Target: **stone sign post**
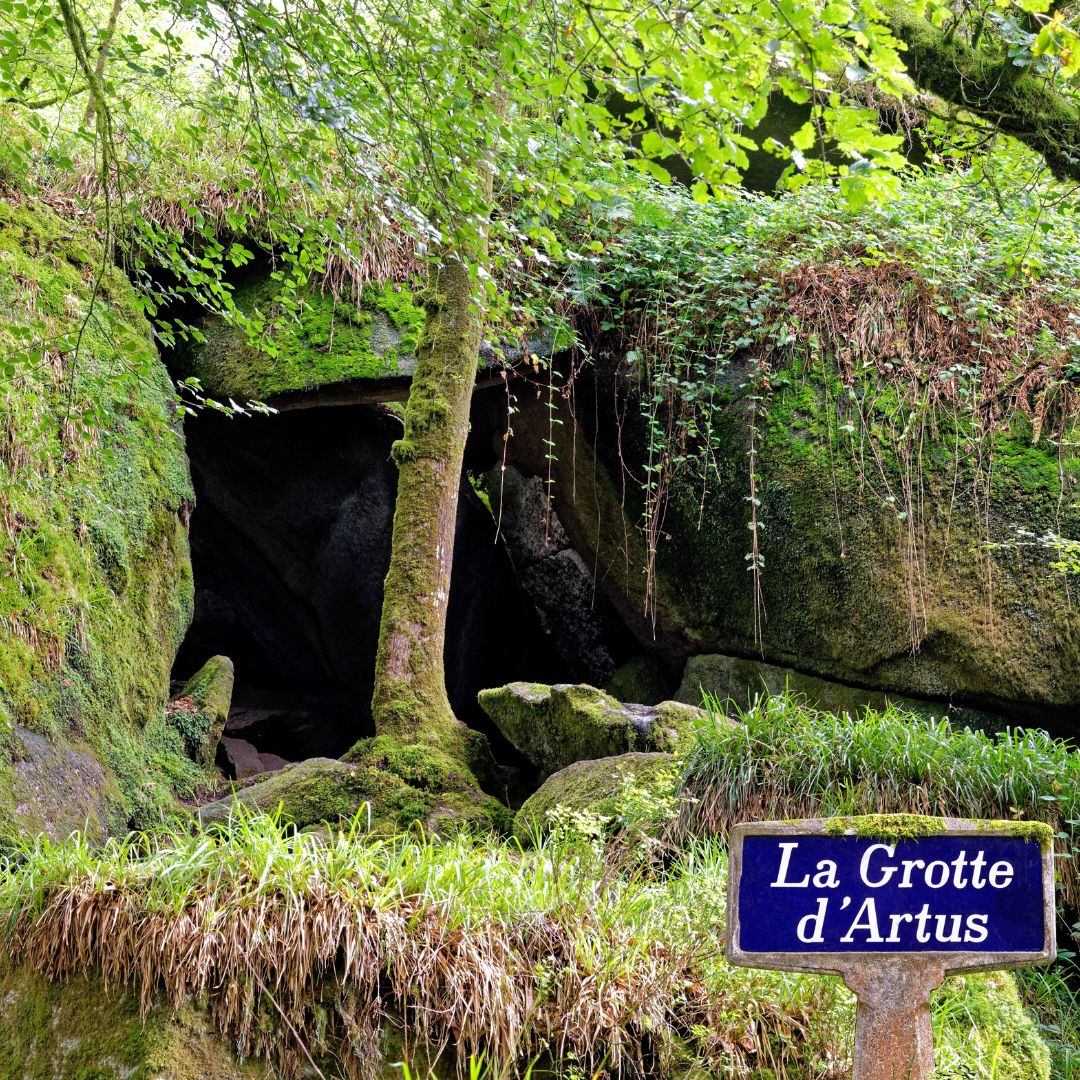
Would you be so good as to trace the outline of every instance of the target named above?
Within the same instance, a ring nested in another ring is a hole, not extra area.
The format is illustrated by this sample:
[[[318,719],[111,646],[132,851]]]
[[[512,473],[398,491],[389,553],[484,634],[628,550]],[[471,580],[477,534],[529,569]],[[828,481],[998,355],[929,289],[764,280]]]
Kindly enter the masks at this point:
[[[1052,961],[1056,956],[1053,852],[1051,829],[1040,824],[897,816],[736,825],[730,836],[727,959],[738,966],[840,975],[858,999],[853,1080],[928,1080],[934,1065],[929,995],[951,973],[993,970]]]

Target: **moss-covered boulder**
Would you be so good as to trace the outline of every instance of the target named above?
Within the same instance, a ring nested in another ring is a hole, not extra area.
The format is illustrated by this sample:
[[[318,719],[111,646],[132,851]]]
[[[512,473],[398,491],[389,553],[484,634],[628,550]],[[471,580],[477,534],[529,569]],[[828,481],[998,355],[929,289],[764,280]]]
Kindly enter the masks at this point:
[[[1058,444],[1032,444],[1033,432],[1022,416],[1015,419],[1012,432],[966,440],[928,425],[917,461],[891,443],[886,418],[867,416],[861,437],[856,405],[845,421],[856,429],[849,435],[828,419],[830,398],[840,391],[813,369],[803,375],[791,370],[771,396],[758,434],[758,483],[765,659],[838,682],[902,694],[1004,709],[1016,719],[1063,720],[1080,705],[1080,609],[1071,600],[1069,583],[1040,548],[1016,544],[1021,531],[1080,536],[1080,505],[1074,496],[1080,473],[1075,437]],[[727,448],[702,511],[699,491],[688,484],[678,486],[665,526],[673,536],[658,558],[658,573],[664,582],[665,618],[695,650],[761,655],[753,636],[754,602],[746,562],[745,515],[748,410],[755,404],[738,391],[718,421]],[[870,476],[857,439],[873,440],[875,423],[889,449],[876,448],[883,474]],[[978,465],[979,453],[993,464]]]
[[[225,823],[238,806],[269,813],[280,812],[283,821],[298,828],[350,820],[363,812],[372,831],[395,832],[418,823],[430,828],[509,831],[513,817],[504,806],[480,791],[471,773],[446,752],[425,744],[404,744],[384,735],[359,741],[342,760],[314,758],[289,765],[279,771],[256,778],[227,797],[204,806],[197,813],[203,824]]]
[[[0,197],[0,351],[7,365],[0,402],[0,560],[7,569],[0,577],[0,838],[46,831],[57,835],[86,826],[92,835],[154,820],[173,805],[173,792],[190,793],[204,779],[165,712],[172,662],[191,617],[193,590],[186,528],[194,499],[171,384],[158,358],[149,326],[133,289],[117,269],[102,271],[103,251],[85,225],[63,218],[48,206],[21,196]]]
[[[169,703],[168,712],[172,725],[180,732],[189,755],[201,765],[208,767],[214,765],[217,749],[230,711],[235,675],[234,666],[230,658],[223,656],[214,656],[183,686],[178,695]]]
[[[549,823],[549,811],[559,806],[575,812],[590,812],[606,816],[614,813],[613,798],[628,781],[650,789],[672,771],[677,759],[668,752],[632,752],[612,757],[576,762],[549,776],[537,791],[524,802],[514,819],[514,833],[523,843],[530,841],[545,830]]]
[[[315,289],[302,298],[297,309],[291,311],[279,302],[279,284],[273,280],[256,278],[236,288],[236,305],[262,329],[253,342],[244,331],[218,318],[205,318],[202,329],[206,342],[192,347],[179,361],[184,374],[197,376],[211,396],[261,399],[359,380],[400,380],[406,386],[415,366],[415,347],[425,314],[408,287],[398,284],[370,285],[363,289],[358,303]]]
[[[578,761],[614,756],[632,751],[671,751],[698,725],[708,722],[705,712],[681,702],[669,701],[653,706],[621,703],[603,691],[584,684],[555,684],[514,683],[481,691],[477,700],[509,742],[541,770],[550,773]]]
[[[273,400],[281,409],[316,404],[374,403],[406,399],[415,364],[415,349],[425,317],[422,296],[407,280],[405,267],[398,267],[394,280],[371,281],[357,291],[335,295],[333,288],[310,287],[284,303],[282,283],[267,273],[256,273],[236,285],[234,301],[247,320],[244,328],[216,316],[205,316],[198,326],[205,340],[179,348],[173,358],[177,375],[198,377],[204,390],[218,398]],[[482,370],[514,365],[535,356],[548,358],[574,341],[564,319],[553,317],[550,325],[538,328],[535,336],[521,342],[481,344],[479,360]]]
[[[192,1004],[176,1010],[158,1003],[142,1018],[137,998],[121,986],[108,986],[95,974],[54,984],[25,968],[0,970],[0,1080],[252,1080],[266,1076],[265,1065],[239,1063],[205,1017]]]

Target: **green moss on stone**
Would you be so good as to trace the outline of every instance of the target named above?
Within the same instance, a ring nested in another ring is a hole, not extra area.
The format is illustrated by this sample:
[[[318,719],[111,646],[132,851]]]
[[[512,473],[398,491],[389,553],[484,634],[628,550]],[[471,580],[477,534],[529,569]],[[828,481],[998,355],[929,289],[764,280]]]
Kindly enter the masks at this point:
[[[214,656],[185,685],[177,696],[167,707],[167,717],[171,725],[179,734],[189,755],[196,761],[206,767],[213,766],[218,745],[230,710],[234,683],[234,665],[227,656]]]
[[[545,684],[513,683],[503,687],[483,690],[478,696],[479,703],[509,741],[543,771],[553,772],[574,762],[614,756],[631,751],[674,750],[705,718],[701,710],[676,702],[663,702],[655,707],[621,703],[603,691],[584,684]]]
[[[837,817],[829,819],[825,827],[826,833],[833,836],[849,834],[895,841],[942,834],[947,832],[946,819],[914,814],[896,814],[878,815],[871,814],[851,817]],[[1039,843],[1043,851],[1049,851],[1053,844],[1054,830],[1044,822],[1023,820],[982,820],[975,822],[978,830],[997,833]]]
[[[977,697],[987,701],[1037,702],[1064,708],[1080,700],[1080,612],[1042,551],[1016,546],[1018,531],[1080,535],[1080,506],[1072,494],[1080,477],[1075,431],[1066,434],[1064,453],[1048,438],[1033,445],[1030,424],[1021,416],[991,437],[978,431],[970,417],[949,417],[948,424],[917,414],[912,424],[927,423],[914,451],[900,436],[902,411],[895,387],[873,374],[859,375],[850,395],[821,358],[800,357],[774,373],[774,388],[759,405],[757,459],[762,585],[765,609],[764,658],[826,679],[922,698]],[[698,480],[677,481],[664,529],[672,539],[659,547],[657,568],[660,635],[671,635],[692,652],[761,655],[754,633],[753,587],[746,568],[747,479],[743,463],[749,439],[749,393],[736,377],[728,387],[726,408],[713,414],[717,464],[703,502]],[[609,524],[614,537],[624,532],[617,517]],[[904,504],[904,490],[918,493],[910,506]]]
[[[236,803],[266,813],[280,811],[283,821],[300,828],[351,820],[361,813],[366,814],[372,830],[383,833],[400,831],[418,823],[429,827],[508,831],[512,817],[505,807],[479,790],[469,769],[455,756],[433,745],[404,743],[385,735],[359,741],[341,760],[312,758],[257,779],[229,797],[203,807],[198,815],[206,825],[227,820]]]
[[[614,810],[613,797],[627,779],[632,778],[637,783],[648,788],[662,775],[671,771],[676,761],[673,755],[661,752],[633,752],[596,760],[578,761],[555,773],[524,803],[514,819],[514,834],[523,843],[528,843],[547,828],[549,811],[560,806],[576,811],[586,811],[609,816]]]
[[[945,819],[913,814],[890,814],[880,815],[871,814],[852,817],[836,817],[828,820],[825,827],[826,833],[831,836],[841,836],[846,834],[892,841],[914,839],[941,834],[946,831]]]
[[[999,833],[1012,837],[1039,843],[1041,848],[1044,852],[1048,851],[1053,847],[1055,836],[1054,828],[1044,822],[1028,820],[1005,821],[1007,820],[993,821],[979,821],[979,827],[982,831]]]
[[[0,199],[0,350],[17,371],[0,402],[0,422],[16,435],[0,453],[0,549],[11,572],[0,577],[0,773],[19,757],[10,798],[0,797],[0,835],[81,829],[89,817],[91,832],[150,820],[171,808],[176,772],[189,787],[197,772],[176,739],[151,748],[153,729],[162,728],[172,660],[191,618],[193,588],[185,525],[193,496],[171,383],[157,356],[135,293],[118,270],[109,269],[92,295],[102,252],[84,227],[31,200]],[[103,765],[101,779],[44,808],[27,796],[40,787],[38,775],[59,760],[76,769],[85,751]],[[48,740],[48,746],[13,735],[16,727]],[[48,343],[47,354],[25,350],[28,340]],[[81,427],[84,410],[94,410],[91,425]]]
[[[669,696],[669,685],[659,661],[654,656],[640,655],[629,660],[618,669],[605,689],[609,693],[619,700],[645,704],[655,704]]]
[[[156,1004],[145,1019],[141,1016],[138,999],[122,986],[106,987],[98,976],[91,973],[59,983],[50,982],[24,968],[0,970],[0,1080],[243,1080],[265,1076],[265,1068],[239,1064],[202,1014],[189,1004],[175,1011]]]
[[[297,315],[283,309],[277,300],[277,282],[263,280],[237,289],[236,305],[250,317],[259,311],[265,319],[263,334],[256,347],[242,330],[214,318],[203,327],[207,342],[193,346],[182,362],[186,374],[198,376],[207,392],[214,396],[264,399],[280,394],[349,381],[410,375],[424,314],[408,287],[392,284],[365,286],[358,304],[313,290],[304,297]]]

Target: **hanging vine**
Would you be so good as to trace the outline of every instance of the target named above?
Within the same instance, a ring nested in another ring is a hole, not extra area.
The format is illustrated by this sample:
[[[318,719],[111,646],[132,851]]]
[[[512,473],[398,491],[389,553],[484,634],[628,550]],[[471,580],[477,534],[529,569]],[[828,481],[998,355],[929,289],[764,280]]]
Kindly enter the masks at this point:
[[[656,628],[657,563],[672,495],[696,492],[699,526],[720,459],[732,449],[721,444],[719,417],[741,401],[748,408],[746,516],[754,643],[764,650],[768,435],[761,425],[772,403],[805,381],[824,392],[824,429],[844,558],[837,472],[850,465],[865,491],[895,522],[908,608],[910,648],[917,652],[927,630],[930,571],[927,532],[931,512],[924,480],[929,456],[947,447],[952,475],[948,520],[968,483],[968,499],[982,532],[981,554],[990,633],[993,629],[993,524],[990,514],[996,440],[1012,438],[1019,418],[1028,443],[1064,446],[1080,411],[1080,241],[1063,257],[1062,237],[1078,229],[1066,216],[1048,223],[1041,211],[1038,232],[1021,213],[1003,222],[993,194],[976,184],[947,185],[930,177],[908,192],[917,215],[903,206],[851,215],[827,189],[778,200],[742,195],[726,205],[698,207],[681,193],[645,191],[640,207],[608,206],[606,249],[589,273],[587,299],[607,298],[607,333],[622,345],[619,386],[637,402],[644,446],[624,465],[640,492],[638,526],[645,540],[645,611]]]

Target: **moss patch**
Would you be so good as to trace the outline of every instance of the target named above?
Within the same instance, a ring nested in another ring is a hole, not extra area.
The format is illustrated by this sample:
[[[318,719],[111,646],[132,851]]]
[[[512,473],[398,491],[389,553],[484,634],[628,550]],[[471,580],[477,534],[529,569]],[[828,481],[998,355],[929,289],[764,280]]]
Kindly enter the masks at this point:
[[[852,833],[857,836],[895,841],[947,834],[946,819],[912,814],[870,814],[851,817],[833,817],[826,822],[825,831],[830,837]],[[981,830],[1039,843],[1043,851],[1049,850],[1054,841],[1054,829],[1042,821],[1026,821],[986,820],[973,823]]]
[[[287,311],[277,300],[277,282],[263,280],[236,290],[236,304],[247,316],[261,316],[262,331],[254,345],[243,331],[216,318],[203,325],[206,343],[194,346],[179,361],[185,373],[198,376],[207,392],[214,396],[265,399],[278,394],[309,389],[345,381],[411,375],[424,313],[407,287],[393,284],[365,286],[359,305],[315,290],[303,297],[298,312]]]
[[[1031,820],[1017,821],[980,821],[979,826],[983,831],[1003,834],[1012,837],[1039,843],[1042,850],[1046,852],[1053,846],[1055,835],[1054,829],[1044,822]]]
[[[660,663],[655,657],[643,655],[632,658],[615,671],[606,691],[619,700],[645,704],[655,704],[669,697],[669,684]]]
[[[824,830],[829,836],[841,836],[852,832],[857,836],[895,841],[938,835],[946,831],[944,819],[912,814],[891,814],[877,815],[872,814],[853,817],[838,817],[829,819]]]
[[[267,1075],[264,1067],[239,1065],[202,1015],[190,1005],[174,1011],[158,1005],[143,1020],[137,998],[121,987],[107,988],[95,974],[54,984],[22,967],[0,972],[0,1080],[159,1080],[244,1080]]]
[[[7,433],[0,447],[0,549],[9,572],[0,578],[0,840],[13,834],[81,828],[88,814],[95,830],[149,822],[171,807],[173,791],[193,789],[201,775],[163,715],[173,658],[190,620],[193,596],[186,523],[194,499],[172,389],[133,290],[119,271],[109,268],[93,291],[104,257],[90,234],[41,203],[0,198],[0,350],[9,366],[0,405],[0,426]],[[77,742],[104,766],[100,799],[44,809],[14,795],[20,757],[32,767],[43,759],[32,740],[13,738],[16,725],[60,751]]]

